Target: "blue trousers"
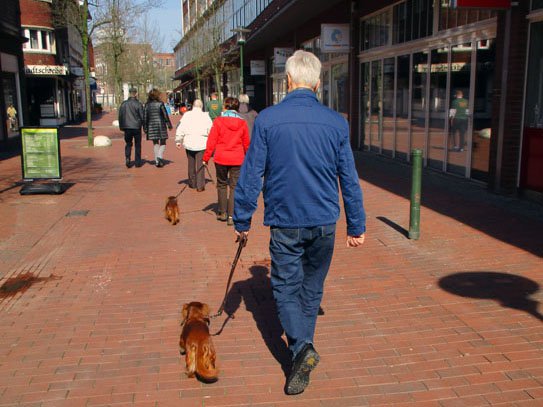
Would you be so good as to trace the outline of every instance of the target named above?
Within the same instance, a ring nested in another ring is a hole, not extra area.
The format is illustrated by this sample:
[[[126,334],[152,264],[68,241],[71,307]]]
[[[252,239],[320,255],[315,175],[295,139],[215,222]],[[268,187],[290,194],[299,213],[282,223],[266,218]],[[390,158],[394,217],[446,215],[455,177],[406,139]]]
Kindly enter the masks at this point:
[[[287,337],[289,349],[293,359],[306,343],[313,343],[316,321],[319,308],[322,299],[324,282],[328,272],[332,258],[334,246],[336,224],[331,225],[292,229],[278,228],[271,228],[270,248],[271,262],[271,284],[278,311],[280,321]]]

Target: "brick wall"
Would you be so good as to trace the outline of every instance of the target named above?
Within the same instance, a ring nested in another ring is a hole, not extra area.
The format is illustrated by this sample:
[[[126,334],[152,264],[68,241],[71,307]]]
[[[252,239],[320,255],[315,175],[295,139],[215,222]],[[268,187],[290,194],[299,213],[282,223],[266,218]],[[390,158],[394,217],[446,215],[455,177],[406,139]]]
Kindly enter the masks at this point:
[[[21,26],[37,26],[42,27],[53,28],[51,8],[51,3],[46,2],[37,0],[20,0],[21,14]]]

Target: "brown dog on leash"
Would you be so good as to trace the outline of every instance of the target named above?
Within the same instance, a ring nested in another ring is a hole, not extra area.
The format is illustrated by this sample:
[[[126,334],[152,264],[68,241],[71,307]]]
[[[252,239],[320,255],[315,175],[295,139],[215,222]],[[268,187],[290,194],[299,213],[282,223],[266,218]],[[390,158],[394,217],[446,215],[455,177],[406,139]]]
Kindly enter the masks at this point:
[[[183,305],[182,314],[182,325],[183,327],[179,343],[181,354],[185,354],[186,368],[186,373],[188,377],[195,377],[204,382],[211,383],[218,380],[218,371],[216,367],[216,353],[211,338],[208,326],[209,324],[209,305],[198,302],[192,302]]]
[[[169,196],[166,201],[165,210],[165,216],[168,221],[173,225],[176,225],[179,221],[179,209],[177,201],[177,198],[174,196]]]

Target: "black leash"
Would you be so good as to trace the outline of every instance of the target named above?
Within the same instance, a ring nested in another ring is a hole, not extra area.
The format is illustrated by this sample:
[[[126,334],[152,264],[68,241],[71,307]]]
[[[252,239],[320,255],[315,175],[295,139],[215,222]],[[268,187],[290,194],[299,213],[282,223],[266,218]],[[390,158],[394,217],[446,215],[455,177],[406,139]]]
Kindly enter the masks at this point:
[[[225,305],[226,305],[227,297],[231,282],[235,269],[243,248],[244,248],[247,243],[247,234],[242,233],[235,242],[239,242],[238,248],[233,262],[227,284],[225,293],[224,298],[220,307],[217,313],[208,317],[211,319],[219,316],[223,313]]]
[[[199,172],[205,167],[206,170],[208,175],[209,176],[212,183],[215,184],[215,183],[211,174],[210,173],[210,172],[206,165],[202,165],[198,171],[197,170],[197,174]],[[176,198],[180,196],[184,191],[187,187],[188,185],[187,183],[175,197]]]

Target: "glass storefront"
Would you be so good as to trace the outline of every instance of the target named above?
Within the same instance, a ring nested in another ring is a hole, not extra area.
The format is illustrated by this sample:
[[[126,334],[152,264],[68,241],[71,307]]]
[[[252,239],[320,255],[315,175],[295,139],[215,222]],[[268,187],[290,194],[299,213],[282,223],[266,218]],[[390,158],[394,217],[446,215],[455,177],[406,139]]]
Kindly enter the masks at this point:
[[[495,45],[493,39],[480,39],[450,46],[418,51],[398,56],[389,56],[360,63],[361,75],[360,116],[361,124],[360,139],[365,149],[403,160],[409,160],[409,152],[416,148],[423,151],[425,165],[432,168],[483,181],[487,180],[488,174],[491,131],[490,127],[495,69]]]
[[[20,119],[19,105],[17,95],[18,95],[17,88],[17,74],[6,72],[2,74],[2,82],[3,95],[6,108],[6,113],[7,121],[6,125],[8,138],[19,135]]]

